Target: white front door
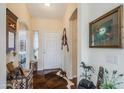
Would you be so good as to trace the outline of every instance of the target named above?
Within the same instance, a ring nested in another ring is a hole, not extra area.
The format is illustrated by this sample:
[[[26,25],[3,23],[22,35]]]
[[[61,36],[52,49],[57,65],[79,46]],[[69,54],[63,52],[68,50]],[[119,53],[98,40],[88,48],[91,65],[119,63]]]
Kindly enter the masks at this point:
[[[61,48],[60,46],[61,42],[60,44],[61,40],[58,38],[60,38],[59,35],[59,33],[53,32],[45,32],[47,33],[43,33],[43,69],[49,69],[60,68],[61,66],[60,59],[61,61],[60,57],[61,55],[60,56]]]

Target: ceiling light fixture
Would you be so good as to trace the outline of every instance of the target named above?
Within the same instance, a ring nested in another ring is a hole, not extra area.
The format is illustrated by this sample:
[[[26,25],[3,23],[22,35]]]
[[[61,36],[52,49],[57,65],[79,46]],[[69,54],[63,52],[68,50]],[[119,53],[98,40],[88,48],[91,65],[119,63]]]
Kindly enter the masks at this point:
[[[44,5],[48,7],[50,7],[50,3],[45,3]]]

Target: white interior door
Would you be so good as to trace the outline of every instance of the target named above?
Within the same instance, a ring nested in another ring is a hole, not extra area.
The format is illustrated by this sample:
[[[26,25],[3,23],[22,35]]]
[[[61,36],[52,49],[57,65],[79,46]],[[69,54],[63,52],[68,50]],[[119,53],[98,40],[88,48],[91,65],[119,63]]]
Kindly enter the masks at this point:
[[[61,65],[60,60],[61,60],[60,57],[60,53],[61,51],[59,41],[60,43],[59,37],[59,33],[51,32],[47,32],[43,34],[43,66],[44,64],[43,69],[49,69],[60,68]]]

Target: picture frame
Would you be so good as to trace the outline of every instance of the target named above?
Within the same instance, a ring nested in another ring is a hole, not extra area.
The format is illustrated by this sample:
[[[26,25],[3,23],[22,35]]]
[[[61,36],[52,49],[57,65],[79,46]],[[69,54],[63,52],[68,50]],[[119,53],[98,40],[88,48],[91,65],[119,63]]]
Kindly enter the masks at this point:
[[[6,12],[6,53],[9,53],[11,51],[15,51],[16,49],[16,25],[18,17],[16,17],[7,7]]]
[[[121,42],[121,29],[122,25],[121,27],[122,23],[121,21],[122,17],[122,8],[123,6],[121,5],[119,6],[105,14],[101,16],[93,21],[89,23],[89,47],[92,48],[120,48],[122,47]]]
[[[8,52],[13,50],[14,52],[16,48],[16,47],[15,43],[16,45],[16,41],[14,40],[16,40],[15,36],[16,38],[16,33],[12,31],[8,31],[8,35],[7,40],[8,38],[7,42],[8,40],[8,46],[7,50]]]

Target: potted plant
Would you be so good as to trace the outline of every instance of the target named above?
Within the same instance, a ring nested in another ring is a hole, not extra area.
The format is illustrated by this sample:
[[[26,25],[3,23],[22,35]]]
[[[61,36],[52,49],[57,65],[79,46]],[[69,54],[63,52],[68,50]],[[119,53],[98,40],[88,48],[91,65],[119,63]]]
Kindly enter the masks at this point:
[[[101,89],[117,89],[117,86],[123,83],[124,82],[120,82],[119,79],[123,77],[123,74],[118,74],[117,70],[113,70],[111,74],[112,74],[111,76],[107,69],[105,69],[104,74],[104,79],[100,86]]]

